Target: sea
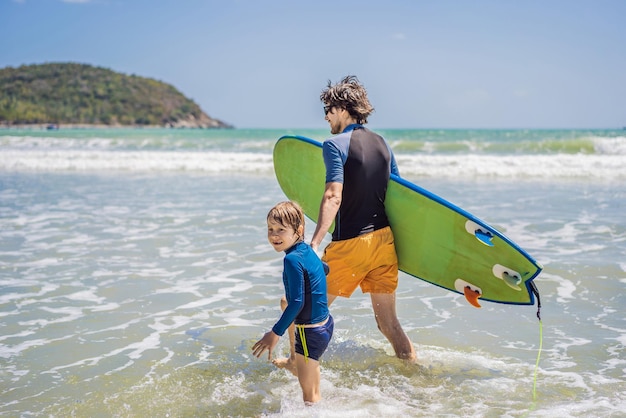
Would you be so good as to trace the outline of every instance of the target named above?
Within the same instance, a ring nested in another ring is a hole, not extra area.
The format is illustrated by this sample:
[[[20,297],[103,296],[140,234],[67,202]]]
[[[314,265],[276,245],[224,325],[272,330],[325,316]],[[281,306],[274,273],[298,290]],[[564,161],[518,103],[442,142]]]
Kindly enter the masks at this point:
[[[265,217],[271,206],[286,199],[273,175],[272,148],[281,135],[301,135],[322,141],[330,134],[324,129],[59,129],[0,129],[0,417],[626,417],[626,130],[377,130],[391,143],[402,176],[490,223],[545,267],[535,280],[542,305],[512,305],[484,302],[478,310],[461,296],[401,273],[397,293],[397,313],[418,354],[417,364],[402,363],[377,328],[369,297],[357,290],[351,299],[337,299],[330,309],[336,321],[334,338],[321,360],[321,403],[305,407],[296,377],[251,354],[251,346],[277,321],[280,311],[282,256],[267,243]],[[274,354],[278,358],[288,354],[288,339],[283,336]],[[315,224],[308,219],[305,232],[309,240]]]

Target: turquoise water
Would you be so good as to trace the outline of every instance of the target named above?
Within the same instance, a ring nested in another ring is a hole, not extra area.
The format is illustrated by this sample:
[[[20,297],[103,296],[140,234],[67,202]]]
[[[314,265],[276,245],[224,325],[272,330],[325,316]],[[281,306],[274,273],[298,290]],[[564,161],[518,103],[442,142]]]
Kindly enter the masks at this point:
[[[63,130],[55,131],[3,130],[0,139],[0,416],[337,416],[472,416],[619,417],[626,409],[626,323],[623,312],[626,302],[626,134],[621,131],[382,131],[395,149],[402,175],[494,225],[546,267],[536,281],[542,298],[543,346],[533,399],[534,374],[540,339],[536,307],[483,303],[483,309],[472,308],[463,297],[401,274],[398,292],[398,314],[419,355],[418,366],[407,366],[395,359],[387,342],[376,329],[368,298],[360,293],[332,305],[337,331],[322,362],[322,403],[305,409],[296,378],[251,355],[250,347],[278,319],[281,291],[281,257],[266,243],[264,219],[268,208],[284,198],[272,174],[271,146],[282,134],[299,134],[323,140],[325,131],[269,130]],[[279,352],[287,353],[286,341],[280,341]]]

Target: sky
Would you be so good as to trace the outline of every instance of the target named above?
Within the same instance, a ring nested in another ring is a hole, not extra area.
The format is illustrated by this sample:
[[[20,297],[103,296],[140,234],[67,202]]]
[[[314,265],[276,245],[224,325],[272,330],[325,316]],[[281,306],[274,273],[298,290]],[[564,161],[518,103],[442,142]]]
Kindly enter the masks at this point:
[[[0,0],[0,68],[51,62],[77,62],[168,82],[199,105],[208,115],[241,128],[327,129],[319,96],[329,80],[336,82],[346,75],[356,75],[365,86],[376,112],[369,118],[370,127],[390,129],[578,129],[626,127],[626,1],[618,0],[147,0]]]

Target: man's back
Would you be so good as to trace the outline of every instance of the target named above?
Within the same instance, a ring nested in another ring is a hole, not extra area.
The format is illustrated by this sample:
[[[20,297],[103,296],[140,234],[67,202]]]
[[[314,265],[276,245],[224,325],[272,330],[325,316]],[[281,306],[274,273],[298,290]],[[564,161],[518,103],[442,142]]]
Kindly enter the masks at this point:
[[[343,183],[343,193],[342,202],[335,221],[336,226],[333,235],[335,241],[348,239],[383,228],[389,225],[385,212],[384,201],[391,168],[392,154],[383,138],[361,125],[351,125],[344,132],[326,141],[323,147],[328,148],[332,147],[332,151],[325,151],[325,159],[328,164],[335,167],[341,163],[343,169],[331,170],[325,181],[335,181]]]

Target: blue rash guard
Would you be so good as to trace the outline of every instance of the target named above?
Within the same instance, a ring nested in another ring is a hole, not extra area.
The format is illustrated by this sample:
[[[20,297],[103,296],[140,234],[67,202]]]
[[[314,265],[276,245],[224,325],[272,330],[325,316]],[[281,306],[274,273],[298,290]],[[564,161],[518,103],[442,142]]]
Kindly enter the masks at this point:
[[[384,139],[379,135],[359,124],[353,124],[346,127],[343,132],[323,142],[323,155],[326,168],[326,183],[335,182],[343,184],[343,193],[341,205],[335,219],[335,228],[332,235],[333,241],[337,241],[349,239],[389,226],[389,222],[385,212],[385,197],[390,173],[400,175],[392,150]]]
[[[275,334],[282,336],[293,321],[297,325],[314,324],[324,321],[329,315],[326,290],[326,277],[321,260],[308,244],[300,241],[287,250],[284,260],[283,281],[288,305],[279,320],[272,329]]]

